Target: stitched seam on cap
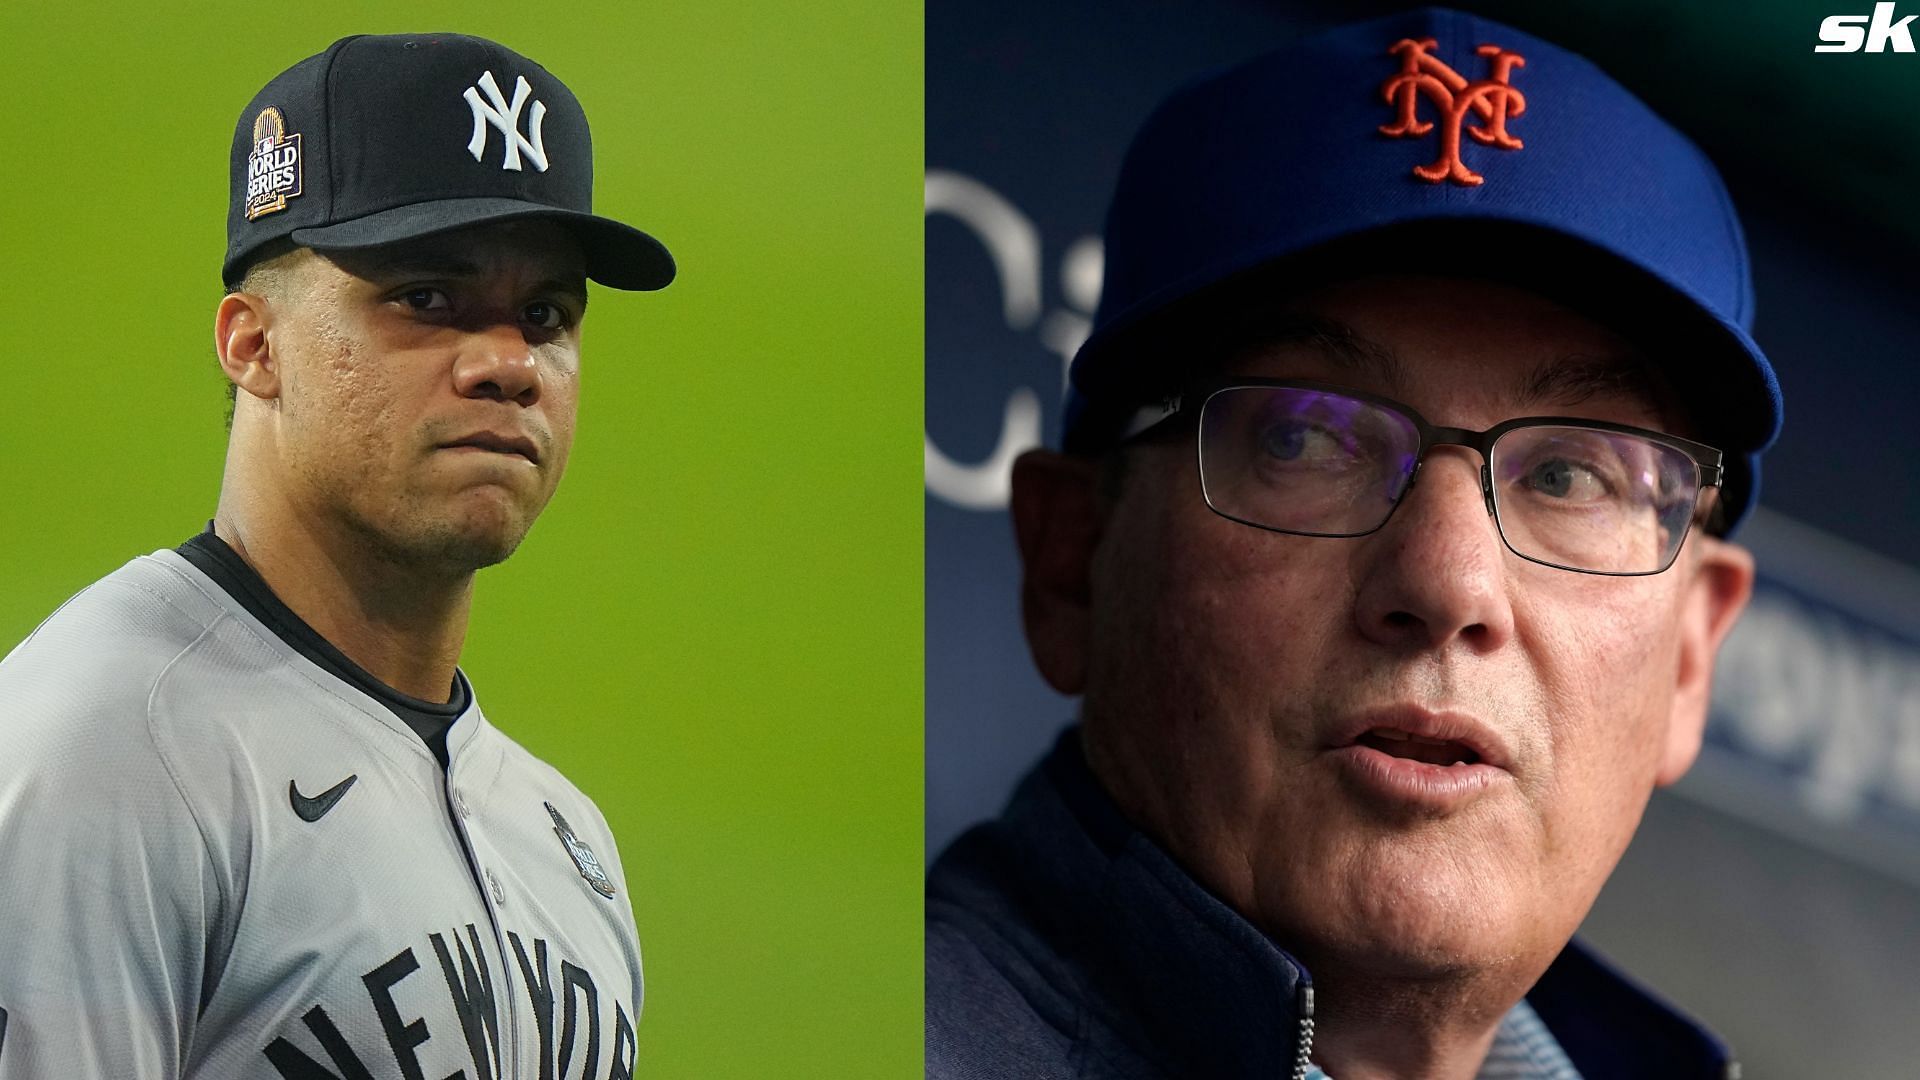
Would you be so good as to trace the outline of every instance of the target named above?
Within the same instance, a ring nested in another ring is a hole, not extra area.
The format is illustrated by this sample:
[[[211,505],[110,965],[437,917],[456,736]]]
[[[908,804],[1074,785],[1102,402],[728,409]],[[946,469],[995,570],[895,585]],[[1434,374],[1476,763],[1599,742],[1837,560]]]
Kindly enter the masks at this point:
[[[339,156],[334,136],[335,126],[335,109],[332,94],[332,73],[340,55],[351,43],[368,35],[352,35],[336,43],[328,57],[321,85],[322,106],[326,113],[326,134],[329,199],[325,224],[334,224],[337,219],[337,202],[339,186],[339,177],[336,165]]]
[[[1716,198],[1722,212],[1722,226],[1728,237],[1731,253],[1736,256],[1737,280],[1735,322],[1745,329],[1752,319],[1752,286],[1750,280],[1750,259],[1729,190],[1712,161],[1700,147],[1689,139],[1688,144],[1700,159],[1714,183]]]

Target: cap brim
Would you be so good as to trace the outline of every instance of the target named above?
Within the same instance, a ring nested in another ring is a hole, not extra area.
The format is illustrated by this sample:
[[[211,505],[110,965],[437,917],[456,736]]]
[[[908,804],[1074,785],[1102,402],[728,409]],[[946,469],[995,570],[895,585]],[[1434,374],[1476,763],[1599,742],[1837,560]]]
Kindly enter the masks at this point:
[[[578,239],[586,258],[586,274],[591,280],[616,289],[645,291],[663,288],[675,278],[676,264],[665,246],[645,232],[604,217],[521,200],[498,198],[457,198],[410,204],[328,226],[294,229],[290,235],[294,243],[317,250],[359,250],[431,236],[471,226],[524,219],[552,220],[568,228]]]

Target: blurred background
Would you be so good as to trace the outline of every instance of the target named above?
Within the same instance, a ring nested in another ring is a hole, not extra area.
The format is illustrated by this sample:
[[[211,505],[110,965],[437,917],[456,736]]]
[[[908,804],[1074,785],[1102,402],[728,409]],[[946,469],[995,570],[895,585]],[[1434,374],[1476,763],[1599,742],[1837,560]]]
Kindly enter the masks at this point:
[[[0,447],[9,487],[0,518],[0,654],[70,595],[136,555],[182,542],[212,516],[225,447],[223,382],[212,354],[232,130],[242,108],[272,75],[350,33],[452,30],[492,37],[551,68],[579,95],[594,126],[597,209],[652,231],[676,254],[681,276],[658,294],[596,289],[584,331],[581,417],[567,479],[514,559],[481,573],[465,666],[491,721],[567,774],[603,808],[619,841],[644,953],[647,998],[638,1027],[639,1074],[654,1077],[905,1077],[920,1069],[921,526],[919,470],[910,450],[920,405],[922,12],[918,0],[733,4],[580,0],[557,6],[486,0],[262,4],[3,0],[0,39],[11,44],[0,102],[0,312],[7,394]]]
[[[1920,619],[1920,222],[1919,57],[1813,53],[1823,16],[1871,12],[1873,4],[1584,2],[1459,4],[1586,54],[1688,133],[1718,162],[1740,209],[1755,264],[1759,340],[1777,368],[1786,396],[1786,433],[1767,458],[1760,508],[1739,536],[1759,557],[1757,596],[1720,657],[1708,747],[1686,781],[1656,795],[1640,832],[1582,932],[1631,971],[1701,1017],[1733,1043],[1751,1079],[1806,1076],[1920,1077],[1920,1070]],[[1126,0],[931,0],[927,10],[926,248],[926,851],[930,860],[966,825],[996,812],[1015,780],[1072,718],[1074,705],[1042,684],[1027,655],[1017,612],[1018,569],[1005,507],[1008,462],[1034,442],[1057,443],[1062,380],[1100,294],[1100,223],[1127,139],[1161,96],[1188,79],[1330,25],[1415,5]]]

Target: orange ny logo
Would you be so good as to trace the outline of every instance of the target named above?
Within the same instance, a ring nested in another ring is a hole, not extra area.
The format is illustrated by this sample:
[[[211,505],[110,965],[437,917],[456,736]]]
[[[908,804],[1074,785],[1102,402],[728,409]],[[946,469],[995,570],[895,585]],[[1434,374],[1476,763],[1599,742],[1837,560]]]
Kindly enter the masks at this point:
[[[1395,123],[1378,127],[1382,134],[1395,137],[1421,137],[1433,129],[1434,124],[1419,120],[1416,109],[1422,96],[1432,101],[1441,114],[1441,157],[1434,163],[1413,168],[1414,175],[1434,183],[1448,179],[1465,187],[1483,184],[1483,177],[1466,167],[1461,157],[1461,130],[1469,110],[1482,122],[1466,128],[1477,142],[1511,150],[1522,148],[1523,142],[1506,131],[1507,119],[1523,115],[1526,106],[1523,94],[1508,83],[1511,71],[1526,64],[1522,56],[1487,43],[1476,48],[1477,55],[1490,58],[1490,77],[1470,82],[1428,51],[1438,47],[1434,38],[1418,40],[1401,39],[1388,52],[1401,58],[1401,71],[1382,84],[1382,97],[1398,109]]]

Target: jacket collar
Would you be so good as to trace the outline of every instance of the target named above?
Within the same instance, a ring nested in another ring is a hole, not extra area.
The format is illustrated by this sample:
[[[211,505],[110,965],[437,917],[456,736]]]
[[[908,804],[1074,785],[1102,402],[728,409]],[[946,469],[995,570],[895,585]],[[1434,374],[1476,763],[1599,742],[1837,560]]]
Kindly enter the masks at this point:
[[[1089,1054],[1115,1058],[1146,1057],[1174,1075],[1245,1076],[1285,1075],[1298,1058],[1311,1016],[1311,976],[1301,963],[1192,879],[1166,853],[1125,819],[1086,766],[1076,729],[1070,729],[1022,785],[1001,821],[1035,846],[1034,898],[1056,911],[1069,962],[1096,991],[1085,1002],[1098,1022],[1085,1026]],[[1569,943],[1527,998],[1587,1080],[1615,1078],[1725,1080],[1739,1076],[1727,1047],[1710,1033],[1622,976],[1578,942]]]

